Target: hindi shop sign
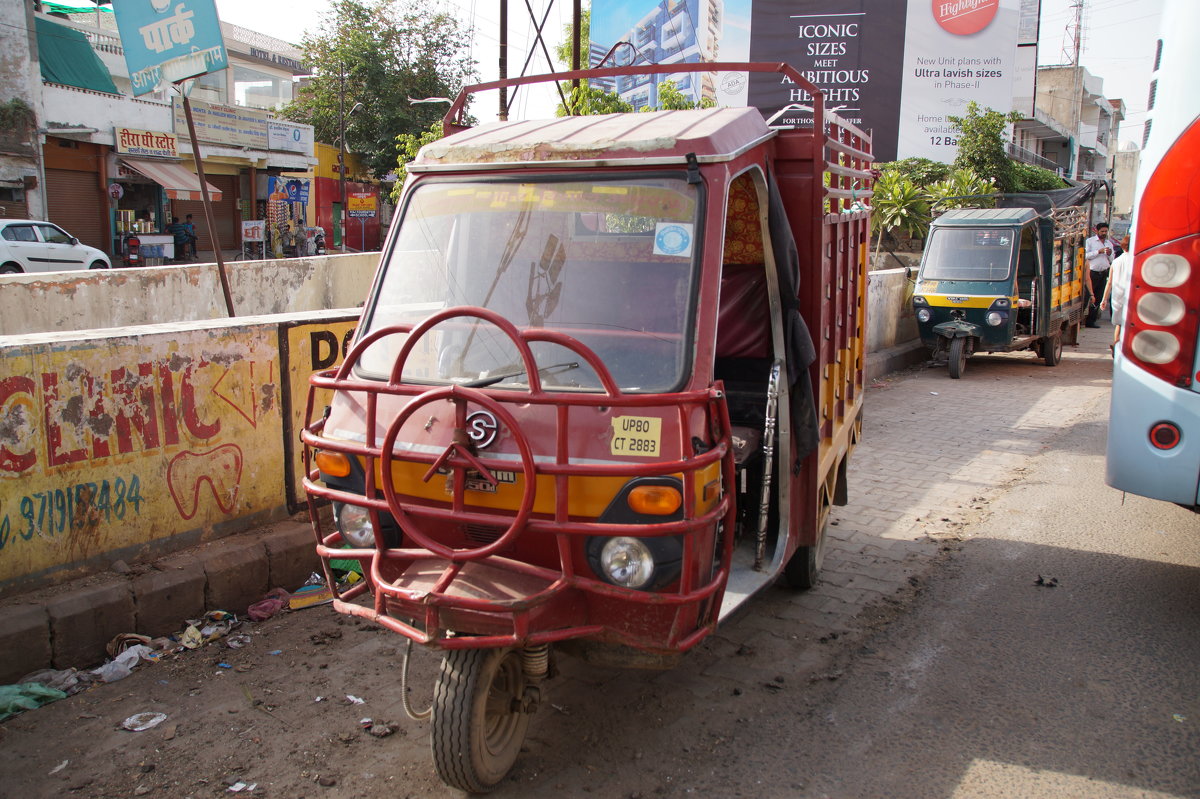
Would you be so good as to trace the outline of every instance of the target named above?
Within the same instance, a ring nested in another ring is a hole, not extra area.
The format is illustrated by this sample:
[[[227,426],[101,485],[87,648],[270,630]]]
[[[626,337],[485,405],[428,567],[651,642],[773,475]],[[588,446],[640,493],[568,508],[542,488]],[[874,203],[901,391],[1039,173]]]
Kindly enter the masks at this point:
[[[214,0],[121,0],[114,8],[134,97],[155,91],[164,84],[223,69],[228,66],[228,56],[223,40]]]
[[[287,151],[300,153],[310,156],[314,154],[314,131],[313,126],[277,120],[269,120],[268,127],[269,149],[273,151]]]
[[[177,137],[170,133],[156,131],[133,129],[119,127],[114,129],[114,135],[117,153],[132,155],[178,158]]]
[[[267,112],[249,108],[212,104],[193,100],[191,104],[197,139],[216,144],[248,147],[260,150],[267,150],[268,142]],[[177,132],[187,131],[187,125],[181,98],[174,98],[174,127]]]
[[[373,218],[377,212],[377,199],[376,195],[369,193],[351,193],[347,199],[347,209],[349,217],[354,218]]]

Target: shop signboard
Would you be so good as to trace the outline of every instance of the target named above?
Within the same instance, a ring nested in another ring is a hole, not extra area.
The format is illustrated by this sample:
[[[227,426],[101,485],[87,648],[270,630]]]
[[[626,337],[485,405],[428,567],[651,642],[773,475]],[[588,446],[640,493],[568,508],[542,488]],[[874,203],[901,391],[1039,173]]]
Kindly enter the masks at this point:
[[[619,42],[630,42],[655,62],[714,60],[790,63],[823,92],[827,108],[874,134],[873,151],[879,162],[918,155],[950,163],[958,147],[947,117],[964,115],[968,102],[1006,112],[1013,108],[1015,96],[1026,94],[1024,73],[1018,78],[1018,46],[1036,38],[1039,0],[726,0],[714,15],[712,2],[693,4],[664,0],[592,0],[592,51],[606,52]],[[787,78],[774,73],[722,73],[709,76],[683,75],[678,78],[692,95],[703,85],[719,106],[750,105],[780,124],[812,124],[811,96]],[[652,97],[645,81],[616,82],[615,87],[624,99],[637,105]]]
[[[273,120],[269,120],[268,128],[269,149],[275,151],[297,152],[310,156],[314,154],[314,132],[312,126],[296,123]]]
[[[310,181],[306,179],[292,178],[286,178],[278,176],[268,176],[268,200],[292,203],[308,203],[310,195]]]
[[[354,218],[373,218],[377,212],[377,196],[371,193],[350,193],[347,198],[347,209],[349,217]]]
[[[229,65],[214,0],[123,0],[113,8],[121,38],[126,63],[135,97],[158,90],[164,84],[224,69]]]
[[[243,242],[264,242],[266,225],[264,220],[241,220],[241,236]]]
[[[217,144],[266,150],[268,145],[267,112],[246,107],[212,104],[199,101],[191,101],[192,113],[198,140]],[[188,129],[181,98],[174,98],[174,127],[177,132],[183,132]]]
[[[117,127],[113,130],[116,144],[116,152],[130,155],[178,158],[177,138],[173,133]]]

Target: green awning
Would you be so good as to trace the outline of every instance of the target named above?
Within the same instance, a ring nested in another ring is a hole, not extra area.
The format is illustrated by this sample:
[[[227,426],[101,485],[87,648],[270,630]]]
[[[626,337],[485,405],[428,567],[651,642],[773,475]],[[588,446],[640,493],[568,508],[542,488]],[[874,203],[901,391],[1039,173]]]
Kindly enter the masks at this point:
[[[35,21],[42,79],[48,82],[112,94],[120,94],[111,77],[107,68],[95,52],[83,32],[37,17]]]

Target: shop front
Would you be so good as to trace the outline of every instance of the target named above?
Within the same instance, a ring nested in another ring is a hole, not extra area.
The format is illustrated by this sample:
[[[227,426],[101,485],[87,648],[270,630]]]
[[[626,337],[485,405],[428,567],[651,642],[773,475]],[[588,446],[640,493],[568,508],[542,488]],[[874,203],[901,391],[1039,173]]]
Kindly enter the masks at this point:
[[[118,128],[114,131],[115,149],[108,172],[112,179],[108,191],[113,217],[112,253],[129,263],[152,266],[169,260],[183,260],[185,253],[176,251],[177,231],[171,227],[173,220],[185,221],[186,212],[180,213],[177,206],[191,202],[199,204],[202,194],[198,176],[180,159],[176,135],[167,132]],[[216,204],[221,203],[226,193],[211,178],[207,181],[211,200]],[[140,245],[139,259],[132,261],[128,239],[135,234]],[[199,217],[204,218],[201,205]]]

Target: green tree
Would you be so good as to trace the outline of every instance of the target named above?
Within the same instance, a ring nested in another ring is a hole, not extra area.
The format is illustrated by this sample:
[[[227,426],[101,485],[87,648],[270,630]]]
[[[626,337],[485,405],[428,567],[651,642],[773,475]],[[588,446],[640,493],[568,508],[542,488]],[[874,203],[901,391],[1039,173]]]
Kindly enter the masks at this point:
[[[988,179],[984,179],[969,169],[955,169],[950,175],[941,180],[935,181],[924,187],[932,202],[932,206],[939,211],[957,208],[976,207],[991,207],[992,201],[983,196],[996,193],[996,186]]]
[[[967,106],[966,115],[961,117],[951,116],[947,117],[958,133],[958,154],[954,163],[954,167],[970,169],[983,178],[990,179],[1001,192],[1011,192],[1016,190],[1016,180],[1013,165],[1005,150],[1003,134],[1008,124],[1022,118],[1017,112],[1002,113],[989,108],[983,109],[972,100]]]
[[[872,229],[876,234],[876,255],[879,244],[885,233],[900,230],[914,237],[924,236],[930,217],[928,197],[925,191],[895,170],[884,170],[875,182],[872,199]],[[876,260],[873,254],[872,263]]]
[[[876,168],[897,173],[902,177],[908,178],[917,186],[924,187],[936,181],[943,180],[950,176],[953,169],[950,165],[922,157],[911,157],[893,162],[876,164]]]
[[[359,154],[370,173],[381,177],[397,165],[397,137],[404,133],[420,137],[446,112],[445,104],[411,104],[409,98],[454,97],[461,87],[475,78],[474,66],[467,51],[472,33],[451,14],[413,0],[333,0],[317,31],[306,35],[301,47],[313,75],[281,113],[288,118],[314,125],[316,140],[335,145],[341,134],[340,104],[348,114],[359,102],[362,106],[346,122],[346,149]]]
[[[422,147],[443,137],[443,125],[442,120],[438,119],[418,135],[403,133],[397,136],[397,149],[399,154],[396,166],[397,180],[392,189],[392,200],[398,202],[407,176],[407,164],[414,160]]]
[[[1064,188],[1069,185],[1054,172],[1034,165],[1017,162],[1013,164],[1015,181],[1017,186],[1016,190],[1021,192],[1050,190]]]

